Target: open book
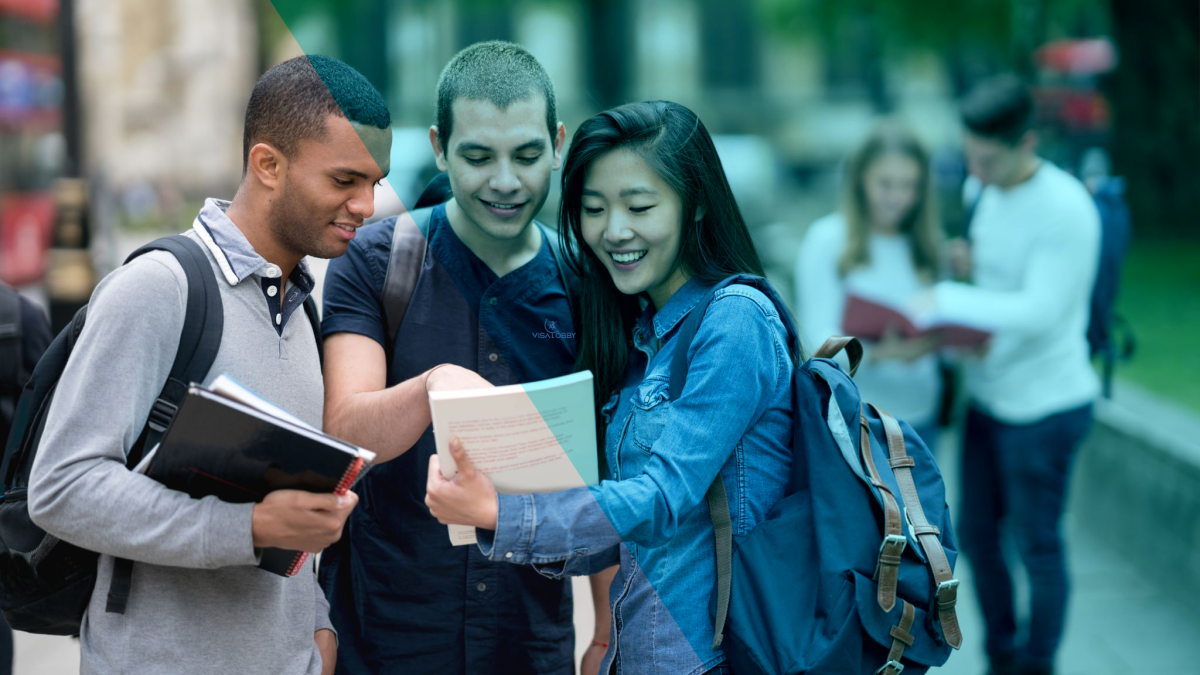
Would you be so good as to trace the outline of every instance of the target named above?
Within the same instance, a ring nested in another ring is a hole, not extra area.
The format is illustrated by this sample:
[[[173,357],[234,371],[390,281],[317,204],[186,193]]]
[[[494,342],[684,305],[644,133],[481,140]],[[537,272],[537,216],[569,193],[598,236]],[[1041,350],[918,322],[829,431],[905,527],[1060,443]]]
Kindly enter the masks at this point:
[[[374,453],[327,435],[260,397],[223,374],[207,388],[190,387],[162,440],[135,469],[175,490],[182,491],[195,498],[213,496],[230,503],[258,502],[269,492],[283,488],[344,494],[375,460]],[[270,548],[262,550],[259,568],[285,576],[295,576],[306,561],[309,553]]]
[[[523,385],[450,391],[430,391],[429,398],[437,450],[443,474],[449,479],[456,473],[456,464],[449,452],[449,442],[455,435],[459,438],[475,466],[491,478],[499,493],[549,492],[597,484],[599,480],[592,373],[583,372]],[[451,525],[450,535],[453,545],[475,543],[474,528]]]
[[[990,338],[991,333],[980,328],[944,321],[935,316],[917,319],[908,315],[903,309],[872,299],[850,293],[847,298],[842,325],[844,334],[867,340],[880,340],[888,326],[895,326],[905,338],[914,338],[932,334],[945,346],[975,346],[983,344]]]

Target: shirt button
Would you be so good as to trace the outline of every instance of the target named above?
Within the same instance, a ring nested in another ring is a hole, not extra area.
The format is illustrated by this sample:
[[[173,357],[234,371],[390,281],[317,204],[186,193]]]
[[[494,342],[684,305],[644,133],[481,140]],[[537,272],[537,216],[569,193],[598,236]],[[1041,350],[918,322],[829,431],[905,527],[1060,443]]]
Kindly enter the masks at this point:
[[[277,313],[275,317],[275,321],[276,325],[280,325],[282,317],[281,313]]]
[[[488,360],[493,363],[497,361],[498,359],[498,354],[494,353],[490,353],[488,356]]]
[[[512,551],[509,551],[504,554],[505,559],[510,559],[514,556]]]
[[[278,288],[273,285],[268,287],[267,292],[270,297],[275,297],[278,293]]]
[[[268,265],[266,272],[266,276],[270,278],[277,278],[280,274],[280,269],[273,265]]]
[[[477,590],[480,592],[484,592],[485,591],[487,587],[485,583],[479,583],[477,586]]]
[[[498,302],[497,298],[493,296],[493,297],[489,298],[489,301],[488,301],[490,305],[495,306]]]

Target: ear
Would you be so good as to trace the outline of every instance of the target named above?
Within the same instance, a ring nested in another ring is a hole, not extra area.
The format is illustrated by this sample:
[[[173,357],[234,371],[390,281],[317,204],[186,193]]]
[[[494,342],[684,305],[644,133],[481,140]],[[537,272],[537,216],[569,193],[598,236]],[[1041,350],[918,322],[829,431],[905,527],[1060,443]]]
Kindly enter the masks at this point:
[[[439,171],[444,172],[448,172],[448,165],[446,159],[445,150],[442,146],[438,134],[438,127],[434,125],[429,128],[429,137],[432,149],[435,156],[435,162]]]
[[[1022,136],[1020,143],[1022,150],[1032,153],[1036,153],[1040,139],[1036,131],[1031,129]]]
[[[248,157],[248,176],[252,176],[265,187],[272,190],[277,189],[280,185],[287,168],[287,159],[276,147],[264,142],[256,143],[250,150]]]
[[[694,221],[698,222],[702,220],[706,213],[706,207],[704,203],[697,204],[696,212],[694,217]]]
[[[562,152],[565,142],[565,126],[561,121],[557,124],[555,136],[553,142],[553,150],[554,158],[552,166],[552,170],[560,170],[562,162]]]

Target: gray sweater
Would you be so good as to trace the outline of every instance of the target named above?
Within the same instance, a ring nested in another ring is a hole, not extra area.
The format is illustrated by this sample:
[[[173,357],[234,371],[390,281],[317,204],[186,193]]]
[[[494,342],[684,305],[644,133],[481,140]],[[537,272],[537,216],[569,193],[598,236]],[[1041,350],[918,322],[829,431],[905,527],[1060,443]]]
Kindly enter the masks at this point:
[[[102,281],[93,294],[84,329],[58,385],[31,478],[28,507],[35,523],[59,538],[101,553],[97,583],[81,629],[82,673],[104,675],[123,673],[226,673],[281,674],[320,673],[321,659],[313,640],[316,629],[331,628],[327,604],[310,568],[289,579],[257,569],[251,531],[252,504],[228,504],[212,498],[196,500],[124,468],[125,456],[145,424],[153,401],[167,379],[182,329],[187,285],[181,266],[168,252],[151,252],[116,270]],[[209,380],[224,372],[319,429],[323,410],[323,382],[313,333],[303,311],[295,312],[278,335],[257,275],[250,275],[233,285],[219,267],[210,238],[207,247],[224,303],[224,334]],[[121,616],[104,611],[114,556],[135,560],[127,614]]]

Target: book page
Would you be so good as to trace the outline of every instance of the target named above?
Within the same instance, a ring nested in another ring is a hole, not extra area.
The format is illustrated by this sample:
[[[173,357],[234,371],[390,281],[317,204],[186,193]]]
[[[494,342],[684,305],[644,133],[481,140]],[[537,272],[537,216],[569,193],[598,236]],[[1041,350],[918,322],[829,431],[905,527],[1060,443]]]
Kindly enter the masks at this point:
[[[430,400],[436,444],[443,473],[449,479],[456,471],[456,465],[449,453],[449,439],[458,436],[476,467],[490,477],[500,493],[548,492],[592,485],[598,483],[598,463],[591,372],[585,372],[521,386],[451,392],[431,392]],[[473,530],[470,536],[460,528],[451,527],[451,541],[457,545],[473,542]]]
[[[263,413],[315,431],[313,427],[283,409],[268,401],[230,377],[226,374],[221,374],[206,388],[211,392],[251,407]]]

